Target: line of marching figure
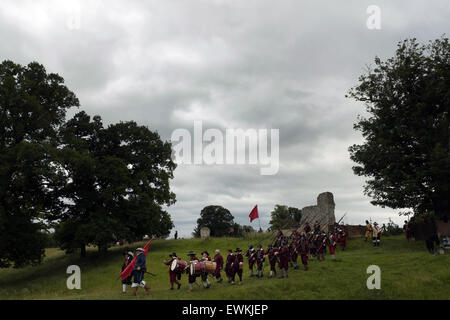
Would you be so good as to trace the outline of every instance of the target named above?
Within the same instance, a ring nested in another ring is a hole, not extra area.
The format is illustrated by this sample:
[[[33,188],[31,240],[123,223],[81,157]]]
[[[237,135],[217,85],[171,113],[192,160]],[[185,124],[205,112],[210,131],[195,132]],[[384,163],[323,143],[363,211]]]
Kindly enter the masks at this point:
[[[336,247],[340,244],[341,250],[345,250],[346,244],[346,233],[343,226],[336,224],[330,232],[326,233],[321,229],[319,223],[315,224],[313,230],[307,222],[302,233],[295,230],[288,236],[284,236],[280,230],[273,241],[269,244],[267,250],[263,249],[262,245],[258,243],[257,248],[250,244],[248,249],[244,255],[240,248],[228,249],[226,260],[222,256],[220,250],[216,249],[212,259],[206,249],[201,254],[199,259],[195,252],[191,251],[186,255],[190,258],[186,262],[174,253],[169,254],[170,260],[162,262],[169,267],[170,290],[174,290],[175,283],[180,290],[182,274],[188,274],[189,291],[193,290],[194,285],[201,287],[198,278],[202,280],[204,289],[209,289],[212,284],[207,276],[216,278],[217,283],[223,282],[222,271],[224,271],[229,283],[234,284],[238,281],[239,286],[243,280],[244,258],[246,256],[251,277],[263,278],[264,261],[268,260],[270,268],[269,277],[277,277],[277,264],[280,274],[279,278],[288,278],[289,263],[296,269],[300,269],[297,260],[300,255],[304,270],[308,271],[308,259],[317,258],[320,262],[325,259],[326,248],[328,247],[333,261],[336,261],[335,256]],[[127,284],[133,287],[133,295],[135,295],[139,286],[149,290],[143,278],[146,272],[145,259],[142,248],[137,248],[136,252],[139,262],[134,271],[129,277],[123,280],[123,293],[125,293]],[[133,253],[126,252],[126,260],[122,268],[126,268],[127,264],[133,260]]]

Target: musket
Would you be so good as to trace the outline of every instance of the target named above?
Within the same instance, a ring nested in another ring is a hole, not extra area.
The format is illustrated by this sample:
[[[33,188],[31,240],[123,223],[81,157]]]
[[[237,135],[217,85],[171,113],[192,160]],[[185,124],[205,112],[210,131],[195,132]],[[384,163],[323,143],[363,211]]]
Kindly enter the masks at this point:
[[[156,275],[152,273],[145,271],[145,273],[150,274],[152,276],[156,277]],[[121,275],[119,275],[117,279],[116,277],[116,281],[121,278]]]
[[[345,216],[346,216],[347,212],[346,212],[337,223],[338,225],[342,220]]]

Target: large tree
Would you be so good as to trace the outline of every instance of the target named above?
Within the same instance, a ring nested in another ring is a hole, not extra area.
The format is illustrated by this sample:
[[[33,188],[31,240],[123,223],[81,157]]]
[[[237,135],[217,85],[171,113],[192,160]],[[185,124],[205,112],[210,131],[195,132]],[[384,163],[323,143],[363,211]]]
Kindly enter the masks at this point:
[[[45,236],[41,231],[46,228],[45,216],[59,210],[61,206],[58,195],[62,181],[61,171],[57,170],[56,159],[58,141],[57,136],[58,129],[64,122],[67,109],[79,105],[77,98],[64,84],[63,78],[56,74],[47,72],[43,66],[35,62],[24,66],[8,61],[0,63],[0,268],[12,265],[16,267],[40,263],[44,254]]]
[[[209,227],[211,236],[216,237],[220,237],[228,235],[229,230],[234,227],[234,218],[228,209],[221,206],[214,205],[210,205],[205,207],[201,210],[200,217],[197,221],[197,225],[193,233],[194,236],[199,237],[200,235],[200,229],[203,227]]]
[[[349,96],[357,100],[365,103],[368,116],[359,116],[354,128],[362,133],[365,143],[349,147],[352,160],[358,164],[352,168],[356,175],[369,177],[364,190],[365,194],[373,198],[372,204],[398,209],[405,208],[412,210],[416,214],[434,212],[437,217],[447,220],[450,212],[450,142],[449,138],[450,88],[450,45],[447,38],[441,38],[422,45],[414,39],[402,41],[398,45],[395,56],[385,61],[375,57],[375,67],[369,67],[366,73],[359,78],[359,84],[350,90]]]
[[[285,205],[280,205],[276,204],[274,209],[271,213],[270,228],[272,230],[288,228],[294,227],[298,227],[300,222],[302,213],[300,209],[293,207],[289,207]]]
[[[79,247],[83,256],[86,244],[96,244],[101,251],[105,251],[110,243],[122,239],[134,240],[146,235],[163,237],[168,235],[173,225],[169,214],[162,209],[162,205],[172,205],[175,201],[175,196],[170,190],[169,181],[173,176],[175,165],[171,159],[171,144],[161,140],[158,134],[131,121],[112,125],[104,129],[100,116],[96,116],[92,119],[84,112],[80,112],[67,122],[61,131],[63,146],[61,153],[62,164],[67,175],[67,183],[64,190],[66,209],[57,218],[63,223],[58,227],[56,235],[63,249],[70,252]]]

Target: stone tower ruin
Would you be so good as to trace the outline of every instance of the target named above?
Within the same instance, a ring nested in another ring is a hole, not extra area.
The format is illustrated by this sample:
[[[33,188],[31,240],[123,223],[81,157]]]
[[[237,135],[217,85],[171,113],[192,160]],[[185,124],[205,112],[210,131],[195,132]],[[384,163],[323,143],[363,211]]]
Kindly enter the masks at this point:
[[[302,216],[300,224],[303,225],[301,229],[303,232],[304,223],[308,222],[312,228],[314,224],[317,220],[321,225],[322,229],[325,229],[325,231],[328,231],[328,227],[336,222],[334,210],[335,210],[335,204],[333,194],[330,192],[325,192],[318,195],[317,200],[317,205],[304,207],[302,210]]]

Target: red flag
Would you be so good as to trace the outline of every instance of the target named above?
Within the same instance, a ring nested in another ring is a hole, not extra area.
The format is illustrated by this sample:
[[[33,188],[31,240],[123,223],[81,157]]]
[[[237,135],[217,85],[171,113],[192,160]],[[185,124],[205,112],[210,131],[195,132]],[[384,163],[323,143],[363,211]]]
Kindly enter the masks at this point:
[[[252,210],[249,215],[250,219],[250,221],[251,223],[254,219],[259,218],[257,205],[255,205],[255,206]]]
[[[134,269],[135,263],[137,256],[135,256],[131,263],[121,272],[121,279],[124,280],[129,277]],[[148,249],[148,248],[153,239],[152,239],[144,246],[143,251],[144,249],[144,253],[147,257]]]

